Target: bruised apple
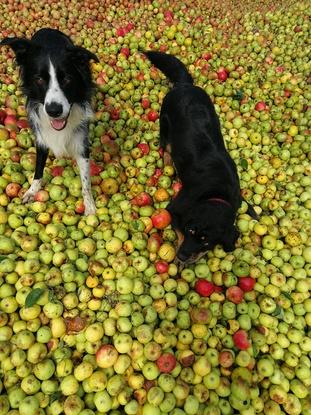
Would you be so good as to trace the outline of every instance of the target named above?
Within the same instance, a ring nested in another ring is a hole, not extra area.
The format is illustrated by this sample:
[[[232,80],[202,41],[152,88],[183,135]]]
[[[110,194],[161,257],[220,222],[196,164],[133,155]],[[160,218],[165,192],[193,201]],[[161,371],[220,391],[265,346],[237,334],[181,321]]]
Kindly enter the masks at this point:
[[[113,366],[117,360],[119,355],[118,351],[116,350],[114,346],[105,344],[100,347],[96,353],[96,361],[97,365],[101,368],[108,368]]]

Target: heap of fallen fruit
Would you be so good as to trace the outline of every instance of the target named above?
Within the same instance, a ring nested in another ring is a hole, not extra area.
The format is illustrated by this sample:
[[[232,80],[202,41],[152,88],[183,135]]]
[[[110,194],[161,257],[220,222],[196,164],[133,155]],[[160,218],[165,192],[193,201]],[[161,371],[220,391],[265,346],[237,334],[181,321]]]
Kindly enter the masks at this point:
[[[310,129],[310,7],[307,1],[240,2],[236,1],[133,1],[20,1],[10,0],[0,4],[0,38],[13,35],[30,37],[39,28],[48,26],[60,29],[75,41],[96,53],[101,61],[92,67],[98,89],[94,101],[95,119],[91,126],[92,159],[92,186],[98,210],[96,216],[84,217],[79,175],[71,160],[49,158],[45,174],[47,184],[30,205],[21,204],[21,197],[32,178],[35,160],[33,137],[26,120],[25,103],[19,87],[19,77],[11,50],[0,49],[0,305],[0,415],[66,414],[155,415],[268,414],[311,415],[311,359],[311,309],[310,288],[311,258],[310,217],[311,198]],[[163,165],[162,151],[159,147],[159,114],[163,98],[169,89],[168,81],[142,57],[138,50],[153,48],[175,54],[189,67],[197,85],[203,87],[212,98],[220,118],[226,144],[238,167],[244,198],[256,207],[260,219],[256,222],[246,214],[246,203],[240,210],[237,221],[241,236],[235,250],[228,255],[219,246],[195,264],[180,270],[174,265],[176,236],[165,208],[181,187],[173,167]]]

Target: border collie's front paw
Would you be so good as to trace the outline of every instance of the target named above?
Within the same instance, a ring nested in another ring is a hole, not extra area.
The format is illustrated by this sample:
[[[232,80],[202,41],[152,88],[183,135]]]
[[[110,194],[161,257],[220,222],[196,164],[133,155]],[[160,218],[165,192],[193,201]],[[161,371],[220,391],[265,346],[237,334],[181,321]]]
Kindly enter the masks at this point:
[[[24,195],[22,198],[22,202],[25,203],[31,202],[35,200],[34,199],[36,193],[31,190],[31,187]]]
[[[40,189],[41,189],[41,185],[42,183],[41,179],[34,179],[30,187],[26,192],[22,198],[22,202],[25,203],[31,202],[34,201],[35,196]]]

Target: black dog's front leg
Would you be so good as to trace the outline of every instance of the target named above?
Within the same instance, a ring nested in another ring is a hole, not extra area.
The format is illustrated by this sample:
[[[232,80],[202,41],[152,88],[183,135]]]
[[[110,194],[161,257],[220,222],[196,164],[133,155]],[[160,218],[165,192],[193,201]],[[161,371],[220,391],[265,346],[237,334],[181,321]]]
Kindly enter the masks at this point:
[[[36,159],[36,164],[34,178],[32,183],[30,187],[24,195],[23,197],[23,201],[24,203],[33,201],[36,194],[41,188],[42,186],[42,181],[43,173],[47,158],[48,154],[48,150],[45,146],[37,145],[36,148],[37,152]]]
[[[258,216],[252,205],[245,201],[245,199],[243,199],[247,204],[248,208],[247,209],[247,214],[251,216],[252,218],[257,220],[258,218]]]

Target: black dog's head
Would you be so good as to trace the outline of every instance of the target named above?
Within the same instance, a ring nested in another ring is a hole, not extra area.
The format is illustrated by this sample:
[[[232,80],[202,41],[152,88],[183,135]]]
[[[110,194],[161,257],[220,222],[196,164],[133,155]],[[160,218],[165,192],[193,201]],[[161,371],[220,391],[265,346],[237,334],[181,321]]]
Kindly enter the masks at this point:
[[[42,104],[44,111],[50,119],[51,126],[56,130],[62,130],[66,125],[67,119],[69,115],[71,107],[74,103],[80,104],[84,102],[89,102],[93,87],[89,62],[92,59],[98,62],[96,55],[81,47],[75,46],[69,38],[58,30],[48,29],[41,29],[33,36],[31,40],[23,38],[12,37],[3,39],[0,43],[0,45],[9,45],[14,51],[16,56],[16,60],[21,69],[21,73],[23,90],[28,100],[34,103]]]
[[[183,234],[183,240],[177,252],[177,259],[181,262],[187,264],[195,262],[207,252],[211,250],[217,245],[222,245],[223,249],[228,252],[234,250],[235,244],[239,234],[234,224],[235,213],[233,208],[229,205],[221,202],[216,203],[212,201],[206,201],[182,214],[174,217],[174,212],[172,212],[174,222],[177,229]]]

